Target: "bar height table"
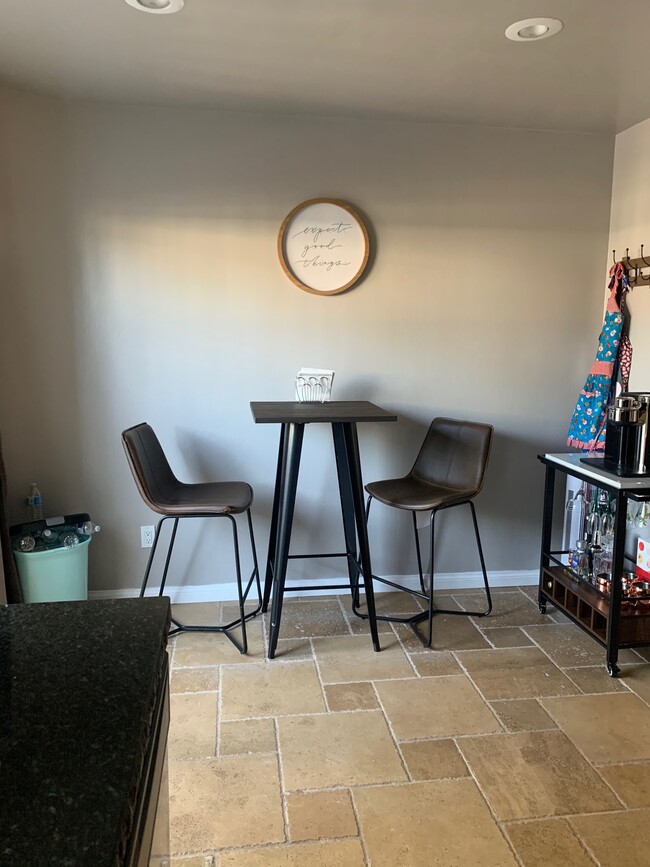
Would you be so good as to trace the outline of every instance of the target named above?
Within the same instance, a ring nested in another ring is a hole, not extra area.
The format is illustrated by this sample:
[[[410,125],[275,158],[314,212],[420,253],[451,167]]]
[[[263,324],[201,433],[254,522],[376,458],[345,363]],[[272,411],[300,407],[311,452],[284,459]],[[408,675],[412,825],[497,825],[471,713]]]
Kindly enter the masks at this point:
[[[350,588],[356,601],[361,573],[366,595],[372,641],[375,652],[380,650],[376,621],[370,556],[364,508],[364,494],[356,424],[360,422],[391,422],[397,420],[397,416],[367,401],[337,401],[321,403],[280,402],[251,402],[251,409],[255,423],[280,424],[281,428],[262,610],[267,612],[270,596],[273,589],[268,656],[274,659],[279,634],[288,560],[295,559],[339,556],[347,559],[349,584],[329,586],[315,585],[290,588],[294,590],[337,589]],[[329,423],[332,429],[346,550],[340,554],[320,554],[290,555],[289,550],[305,424]]]

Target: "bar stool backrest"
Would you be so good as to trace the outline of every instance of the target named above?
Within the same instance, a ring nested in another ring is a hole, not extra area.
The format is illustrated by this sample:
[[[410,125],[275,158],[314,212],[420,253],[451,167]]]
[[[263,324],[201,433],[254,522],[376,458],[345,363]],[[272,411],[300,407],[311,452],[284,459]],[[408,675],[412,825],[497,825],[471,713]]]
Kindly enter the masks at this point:
[[[468,496],[475,496],[481,490],[488,461],[493,429],[492,425],[468,421],[439,417],[433,420],[410,474],[423,481],[448,488],[468,492]]]
[[[141,423],[122,432],[122,440],[128,462],[138,489],[145,503],[153,510],[160,514],[166,514],[166,508],[181,484],[176,478],[168,462],[158,438],[150,425],[146,423]]]

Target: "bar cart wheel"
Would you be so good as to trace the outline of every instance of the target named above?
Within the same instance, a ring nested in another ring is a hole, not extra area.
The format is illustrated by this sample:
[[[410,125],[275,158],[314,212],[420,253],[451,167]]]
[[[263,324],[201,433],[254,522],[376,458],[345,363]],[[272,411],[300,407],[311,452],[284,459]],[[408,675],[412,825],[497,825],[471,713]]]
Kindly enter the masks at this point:
[[[539,610],[540,614],[545,615],[547,612],[547,605],[545,600],[539,602],[538,605]]]
[[[616,677],[620,672],[621,670],[615,663],[609,662],[607,664],[607,670],[610,677]]]

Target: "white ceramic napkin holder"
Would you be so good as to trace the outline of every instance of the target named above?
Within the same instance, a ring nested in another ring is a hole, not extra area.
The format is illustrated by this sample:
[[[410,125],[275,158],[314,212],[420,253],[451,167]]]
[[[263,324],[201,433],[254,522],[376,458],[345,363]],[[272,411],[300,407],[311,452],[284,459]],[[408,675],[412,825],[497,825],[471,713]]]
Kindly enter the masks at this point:
[[[296,376],[295,387],[296,399],[302,403],[322,403],[330,400],[332,386],[334,375],[334,371],[314,368],[302,368]]]

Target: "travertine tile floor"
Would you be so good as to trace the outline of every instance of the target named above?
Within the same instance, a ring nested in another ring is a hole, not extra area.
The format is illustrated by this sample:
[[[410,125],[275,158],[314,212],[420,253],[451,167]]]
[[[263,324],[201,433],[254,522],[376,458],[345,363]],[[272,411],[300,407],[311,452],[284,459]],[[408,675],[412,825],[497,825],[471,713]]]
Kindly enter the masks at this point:
[[[350,615],[346,596],[286,600],[277,660],[265,662],[266,617],[249,622],[250,654],[241,657],[223,635],[180,634],[171,645],[172,718],[169,743],[172,862],[177,867],[430,867],[587,866],[634,867],[650,864],[650,668],[647,651],[621,653],[623,676],[611,680],[604,670],[604,650],[552,608],[545,618],[537,610],[534,587],[496,589],[494,614],[483,620],[440,615],[435,621],[435,650],[425,651],[408,628],[381,624],[382,653],[373,653],[366,625]],[[183,622],[219,622],[222,605],[183,605]],[[439,606],[469,608],[481,603],[473,591],[440,595]],[[415,604],[407,595],[390,593],[379,596],[382,610],[404,611]]]

